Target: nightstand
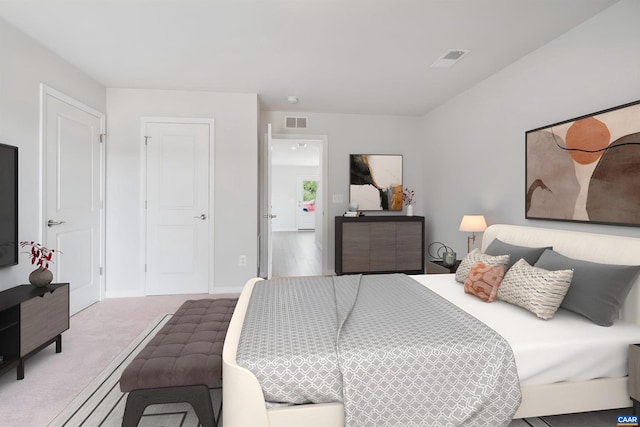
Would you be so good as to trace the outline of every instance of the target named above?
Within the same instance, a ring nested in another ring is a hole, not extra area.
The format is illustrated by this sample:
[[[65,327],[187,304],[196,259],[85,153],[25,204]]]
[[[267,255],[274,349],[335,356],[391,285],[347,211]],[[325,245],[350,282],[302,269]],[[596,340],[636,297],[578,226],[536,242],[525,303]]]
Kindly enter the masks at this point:
[[[635,416],[640,414],[640,344],[629,344],[629,368],[628,388],[630,397],[633,402],[634,412]]]
[[[434,261],[427,261],[426,266],[426,274],[448,274],[455,273],[457,269],[461,262],[461,260],[456,260],[453,266],[445,266],[442,260],[436,260]]]

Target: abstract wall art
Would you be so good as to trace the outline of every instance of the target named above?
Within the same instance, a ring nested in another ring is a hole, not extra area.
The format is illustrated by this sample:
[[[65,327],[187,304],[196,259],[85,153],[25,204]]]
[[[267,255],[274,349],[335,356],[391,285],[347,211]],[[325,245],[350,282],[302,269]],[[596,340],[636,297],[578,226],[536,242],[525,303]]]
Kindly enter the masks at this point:
[[[350,154],[350,205],[358,205],[358,210],[365,211],[387,210],[394,211],[402,211],[402,155],[382,155],[360,154]]]
[[[640,100],[628,104],[529,131],[525,133],[526,147],[526,180],[525,217],[529,219],[540,219],[640,226]]]

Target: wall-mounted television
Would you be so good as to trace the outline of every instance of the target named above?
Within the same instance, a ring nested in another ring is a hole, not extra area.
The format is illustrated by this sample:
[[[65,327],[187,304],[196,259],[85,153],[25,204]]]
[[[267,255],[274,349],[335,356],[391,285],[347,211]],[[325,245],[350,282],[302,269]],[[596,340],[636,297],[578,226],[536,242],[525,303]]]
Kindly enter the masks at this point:
[[[10,145],[0,144],[0,267],[8,266],[18,264],[18,148]]]

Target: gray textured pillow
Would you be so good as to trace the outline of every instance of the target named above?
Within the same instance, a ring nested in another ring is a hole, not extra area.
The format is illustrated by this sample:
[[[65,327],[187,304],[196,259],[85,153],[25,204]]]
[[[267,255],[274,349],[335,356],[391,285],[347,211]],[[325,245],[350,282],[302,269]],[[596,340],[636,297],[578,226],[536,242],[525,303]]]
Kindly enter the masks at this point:
[[[571,284],[573,273],[571,269],[551,271],[529,265],[524,259],[520,259],[506,273],[497,293],[498,299],[521,307],[530,311],[540,318],[547,320],[553,317],[563,300]]]
[[[571,287],[562,303],[561,307],[579,314],[589,319],[600,326],[611,326],[613,322],[619,315],[619,311],[634,282],[640,271],[640,266],[632,266],[603,264],[573,259],[562,255],[552,250],[546,250],[534,265],[548,270],[573,269],[574,273]]]
[[[495,256],[509,254],[510,256],[510,260],[506,267],[505,271],[512,267],[519,259],[525,259],[529,265],[534,265],[545,250],[546,249],[552,249],[552,247],[528,247],[515,245],[504,242],[496,238],[489,245],[484,252],[487,254]]]
[[[455,280],[463,284],[470,270],[477,262],[481,262],[489,266],[505,266],[509,261],[509,255],[493,256],[483,253],[475,247],[471,252],[466,255],[461,262],[456,271]]]

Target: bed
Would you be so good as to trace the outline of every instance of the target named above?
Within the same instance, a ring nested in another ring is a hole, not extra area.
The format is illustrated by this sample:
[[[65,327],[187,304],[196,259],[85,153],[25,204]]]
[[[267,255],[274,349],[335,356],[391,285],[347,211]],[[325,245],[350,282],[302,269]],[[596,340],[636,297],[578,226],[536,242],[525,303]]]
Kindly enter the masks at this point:
[[[500,301],[487,304],[470,295],[465,295],[453,275],[418,275],[411,278],[446,299],[454,299],[457,305],[470,314],[479,318],[490,308],[490,313],[481,320],[504,336],[513,348],[519,375],[522,400],[514,418],[579,412],[632,406],[627,392],[626,361],[628,344],[640,341],[640,294],[637,277],[620,310],[620,318],[610,327],[597,326],[583,317],[562,309],[558,310],[552,321],[541,320],[522,309]],[[261,385],[254,374],[237,363],[238,346],[250,298],[258,279],[252,279],[244,287],[228,331],[223,352],[223,409],[226,426],[280,427],[301,425],[312,426],[344,426],[344,406],[339,402],[285,406],[267,406]],[[640,239],[625,237],[509,225],[492,225],[485,231],[481,248],[484,252],[495,239],[514,245],[533,247],[551,246],[556,251],[567,257],[598,263],[629,265],[640,265]],[[551,356],[546,366],[539,364],[540,350]],[[570,332],[552,332],[551,326],[563,323]],[[513,315],[526,323],[506,322],[504,317]],[[587,343],[583,340],[584,336],[594,337]],[[558,347],[563,341],[565,346],[561,352]],[[548,338],[556,333],[555,341]],[[543,339],[532,343],[529,339]]]

